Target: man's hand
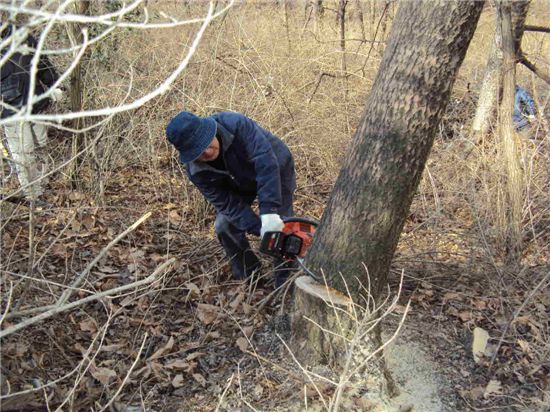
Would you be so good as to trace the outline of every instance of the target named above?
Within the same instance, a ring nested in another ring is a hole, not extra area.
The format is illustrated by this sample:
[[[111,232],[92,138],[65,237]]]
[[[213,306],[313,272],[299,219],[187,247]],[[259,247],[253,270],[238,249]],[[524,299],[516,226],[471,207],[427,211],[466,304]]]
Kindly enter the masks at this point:
[[[278,214],[265,214],[260,216],[262,225],[261,226],[260,236],[262,237],[267,232],[272,232],[281,231],[284,227],[284,223],[281,218]]]

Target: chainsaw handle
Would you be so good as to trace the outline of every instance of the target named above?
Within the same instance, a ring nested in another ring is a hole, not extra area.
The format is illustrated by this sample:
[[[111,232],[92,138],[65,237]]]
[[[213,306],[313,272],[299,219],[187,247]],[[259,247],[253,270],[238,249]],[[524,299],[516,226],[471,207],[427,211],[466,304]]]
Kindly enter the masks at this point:
[[[280,239],[282,232],[277,232],[271,231],[267,232],[262,236],[260,244],[260,252],[273,256],[278,256],[278,251]]]
[[[293,222],[311,224],[312,226],[317,227],[319,223],[318,221],[312,219],[296,217],[283,217],[282,219],[284,224],[285,223]]]

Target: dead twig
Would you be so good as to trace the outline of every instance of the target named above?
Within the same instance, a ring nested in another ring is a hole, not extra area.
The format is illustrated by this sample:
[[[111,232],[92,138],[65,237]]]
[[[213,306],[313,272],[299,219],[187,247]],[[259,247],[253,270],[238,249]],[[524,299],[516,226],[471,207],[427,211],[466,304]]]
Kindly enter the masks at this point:
[[[225,397],[225,396],[233,381],[234,376],[234,372],[229,379],[227,384],[222,394],[221,395],[216,408],[215,412],[217,412],[219,411]]]
[[[60,306],[67,302],[74,293],[79,290],[79,286],[90,271],[105,255],[108,251],[129,233],[137,228],[142,223],[150,217],[152,213],[148,212],[139,219],[132,225],[120,234],[105,247],[88,265],[77,277],[70,286],[66,286],[67,289],[61,295],[56,304],[47,306],[37,307],[26,310],[20,311],[16,313],[8,315],[8,317],[23,316],[48,311],[57,306]]]
[[[311,102],[317,91],[324,76],[335,78],[339,77],[341,77],[336,74],[334,74],[326,72],[321,72],[317,77],[317,79],[315,87],[307,103],[309,105]]]
[[[147,341],[148,335],[146,332],[143,341],[139,349],[134,361],[131,366],[126,375],[115,394],[111,398],[107,404],[100,410],[102,412],[108,409],[120,394],[120,393],[126,384],[128,380],[136,365],[140,359],[140,356],[142,352],[146,341]]]
[[[358,70],[362,72],[363,76],[365,76],[365,68],[370,58],[371,53],[374,47],[376,38],[378,34],[381,24],[381,23],[384,18],[389,6],[388,2],[387,1],[377,23],[377,24],[372,42],[371,43],[369,50],[362,66],[360,70]],[[363,45],[363,43],[361,43],[359,47]],[[358,49],[356,53],[360,50]]]
[[[548,272],[543,278],[528,295],[523,302],[517,309],[513,315],[512,318],[505,326],[495,349],[489,365],[489,369],[491,369],[498,354],[500,348],[511,325],[531,299],[542,286],[546,282],[550,276],[550,272]]]
[[[523,64],[524,66],[530,70],[549,85],[550,85],[550,75],[547,74],[541,71],[537,66],[527,59],[527,57],[520,51],[518,58],[519,63]]]
[[[157,275],[164,270],[170,265],[175,262],[175,258],[172,258],[159,266],[151,275],[144,279],[130,284],[107,290],[85,298],[61,306],[57,305],[45,312],[5,329],[0,332],[0,339],[27,327],[40,322],[61,313],[90,302],[134,288],[135,288],[149,284],[156,280]]]
[[[8,312],[11,305],[13,292],[13,282],[10,281],[10,285],[8,297],[6,305],[6,307],[3,314],[0,318],[0,328]]]
[[[90,360],[89,356],[97,340],[101,336],[101,342],[103,339],[109,322],[107,322],[103,333],[98,332],[88,347],[85,353],[82,354],[82,359],[74,369],[61,377],[38,387],[34,387],[29,389],[17,392],[12,393],[8,393],[0,396],[0,401],[8,399],[13,397],[17,397],[32,393],[43,390],[51,386],[54,386],[63,381],[67,379],[79,371],[85,363]],[[95,354],[92,358],[92,362],[95,357]],[[96,353],[96,356],[99,351],[99,349]]]
[[[525,31],[532,31],[537,32],[550,33],[550,29],[549,27],[533,25],[525,25],[524,28]]]
[[[82,283],[84,279],[90,271],[105,255],[108,251],[129,233],[134,230],[151,216],[153,212],[148,212],[145,214],[133,224],[125,230],[120,234],[106,246],[78,276],[71,285],[69,289],[65,290],[61,296],[56,303],[57,306],[60,306],[67,302],[67,301],[72,295],[77,287]]]

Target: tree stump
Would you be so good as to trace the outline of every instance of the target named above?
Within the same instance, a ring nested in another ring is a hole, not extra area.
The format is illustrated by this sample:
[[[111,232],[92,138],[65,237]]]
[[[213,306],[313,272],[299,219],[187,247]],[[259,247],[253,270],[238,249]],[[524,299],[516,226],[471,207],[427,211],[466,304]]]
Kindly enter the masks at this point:
[[[349,297],[336,290],[317,282],[309,276],[301,276],[295,282],[295,291],[294,306],[291,317],[292,336],[291,341],[291,347],[296,358],[304,365],[311,365],[324,364],[334,367],[341,366],[346,357],[349,341],[353,335],[355,319],[353,309],[353,302]]]
[[[366,319],[369,323],[377,313],[368,314],[364,309],[355,307],[351,298],[332,288],[317,282],[309,276],[301,276],[295,282],[294,306],[291,316],[291,351],[303,367],[313,367],[325,364],[335,372],[349,374],[350,382],[360,383],[359,387],[368,388],[369,396],[386,400],[386,396],[392,397],[398,395],[398,390],[386,366],[382,352],[372,356],[382,345],[379,326],[374,326],[372,332],[362,337],[367,326]]]

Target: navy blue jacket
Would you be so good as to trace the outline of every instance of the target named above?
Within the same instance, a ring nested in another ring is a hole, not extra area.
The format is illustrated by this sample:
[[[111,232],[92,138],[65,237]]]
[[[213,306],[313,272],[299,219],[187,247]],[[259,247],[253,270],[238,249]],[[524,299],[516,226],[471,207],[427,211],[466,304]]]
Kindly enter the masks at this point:
[[[217,123],[216,135],[221,141],[221,154],[226,170],[219,170],[204,162],[195,160],[186,164],[187,173],[191,181],[214,207],[218,213],[223,213],[237,228],[250,233],[259,234],[261,223],[259,217],[253,211],[250,206],[254,199],[258,196],[260,214],[276,213],[282,204],[281,187],[293,185],[285,176],[289,176],[285,169],[294,167],[293,159],[290,151],[283,141],[258,125],[255,121],[239,113],[221,112],[211,116]]]
[[[1,86],[0,93],[2,101],[18,109],[22,108],[27,102],[30,84],[30,73],[31,63],[34,53],[23,54],[16,51],[0,69]],[[47,57],[41,54],[38,65],[37,78],[35,85],[34,95],[41,95],[57,81],[58,75]],[[50,99],[42,99],[33,105],[33,113],[38,113],[44,111],[50,103]],[[29,47],[36,48],[38,43],[32,36],[28,36],[24,43]],[[0,116],[3,119],[13,115],[13,111],[3,107]],[[2,32],[1,37],[3,41],[11,35],[11,29],[9,27]],[[9,51],[7,47],[0,51],[1,58]]]
[[[517,130],[521,130],[522,129],[530,123],[526,117],[527,115],[536,115],[536,110],[534,101],[530,94],[526,90],[519,86],[516,86],[515,101],[514,109],[513,114],[513,120]]]

